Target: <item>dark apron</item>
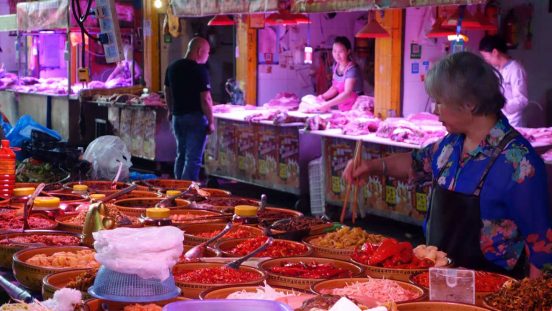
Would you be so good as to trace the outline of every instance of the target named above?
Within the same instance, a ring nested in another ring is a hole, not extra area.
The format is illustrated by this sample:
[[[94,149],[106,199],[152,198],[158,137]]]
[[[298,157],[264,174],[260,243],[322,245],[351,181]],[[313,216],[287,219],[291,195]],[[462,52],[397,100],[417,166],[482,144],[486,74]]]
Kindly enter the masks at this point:
[[[434,178],[427,224],[426,244],[435,246],[447,253],[448,257],[452,259],[455,266],[500,273],[520,278],[527,273],[527,263],[525,254],[521,256],[513,271],[508,271],[490,262],[486,259],[480,247],[481,231],[483,224],[480,211],[480,193],[486,178],[491,168],[505,147],[520,134],[516,130],[511,130],[504,137],[493,153],[481,177],[474,194],[467,194],[451,191],[438,185],[437,181],[447,165],[440,170],[438,175]]]

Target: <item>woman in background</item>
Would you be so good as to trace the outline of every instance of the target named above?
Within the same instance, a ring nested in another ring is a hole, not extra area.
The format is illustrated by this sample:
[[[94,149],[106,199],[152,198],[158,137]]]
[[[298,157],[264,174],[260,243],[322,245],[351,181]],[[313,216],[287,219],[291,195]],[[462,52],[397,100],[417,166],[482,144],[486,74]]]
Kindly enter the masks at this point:
[[[351,42],[345,37],[339,36],[335,38],[332,48],[332,53],[335,63],[333,71],[332,86],[325,92],[317,97],[321,101],[320,106],[315,109],[316,111],[325,112],[336,106],[342,111],[347,111],[351,109],[356,100],[359,95],[363,95],[363,81],[360,68],[352,60],[352,55]]]
[[[511,58],[507,53],[507,46],[505,40],[497,35],[482,37],[479,46],[479,51],[485,60],[499,71],[502,77],[502,83],[503,93],[506,99],[506,102],[502,111],[509,121],[510,125],[517,127],[525,127],[526,123],[523,117],[523,113],[528,104],[527,78],[525,70],[519,62]]]

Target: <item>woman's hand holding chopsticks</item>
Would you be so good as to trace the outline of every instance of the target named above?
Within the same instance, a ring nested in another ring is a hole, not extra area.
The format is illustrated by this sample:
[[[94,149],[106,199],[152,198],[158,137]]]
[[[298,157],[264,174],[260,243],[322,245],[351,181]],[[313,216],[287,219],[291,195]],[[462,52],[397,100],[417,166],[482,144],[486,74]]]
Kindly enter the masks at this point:
[[[373,165],[377,165],[377,161],[382,161],[378,159],[379,160],[360,160],[359,164],[355,169],[354,165],[353,160],[349,161],[342,175],[343,180],[348,184],[356,184],[361,186],[365,184],[368,176],[372,175],[376,172],[380,172]]]

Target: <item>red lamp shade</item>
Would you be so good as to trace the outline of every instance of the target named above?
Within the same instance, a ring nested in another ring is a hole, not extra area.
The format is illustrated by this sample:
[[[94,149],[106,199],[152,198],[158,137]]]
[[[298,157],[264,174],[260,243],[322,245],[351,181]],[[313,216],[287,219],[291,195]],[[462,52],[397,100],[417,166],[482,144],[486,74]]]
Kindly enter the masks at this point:
[[[233,20],[231,19],[226,15],[216,15],[208,22],[208,26],[230,26],[235,24]]]
[[[446,37],[450,35],[454,35],[457,33],[452,29],[454,28],[445,28],[441,26],[443,20],[442,18],[438,18],[432,26],[432,28],[426,35],[427,38],[435,38]]]
[[[369,14],[368,21],[366,25],[364,25],[362,29],[358,32],[355,34],[355,38],[363,39],[366,38],[385,38],[390,37],[389,33],[379,24],[375,18],[370,16],[370,12]]]
[[[282,13],[271,13],[265,20],[265,24],[270,25],[296,25],[297,23],[296,19],[294,18],[292,14],[286,13],[288,14]]]
[[[309,24],[311,23],[310,19],[307,15],[303,14],[291,14],[291,15],[295,20],[297,24]]]

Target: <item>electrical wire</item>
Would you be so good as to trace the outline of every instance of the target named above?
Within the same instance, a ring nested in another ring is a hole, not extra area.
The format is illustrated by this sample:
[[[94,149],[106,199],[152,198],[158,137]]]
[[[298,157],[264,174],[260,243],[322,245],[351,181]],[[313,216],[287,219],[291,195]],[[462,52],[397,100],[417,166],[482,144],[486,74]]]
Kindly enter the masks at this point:
[[[85,36],[87,36],[91,39],[95,41],[99,41],[99,38],[92,35],[87,31],[84,25],[87,19],[91,14],[91,10],[92,0],[87,0],[86,11],[85,9],[84,15],[79,0],[71,0],[71,10],[76,21],[81,31],[81,37],[82,41],[81,43],[82,47],[81,52],[81,66],[85,67],[86,53],[86,45]]]

